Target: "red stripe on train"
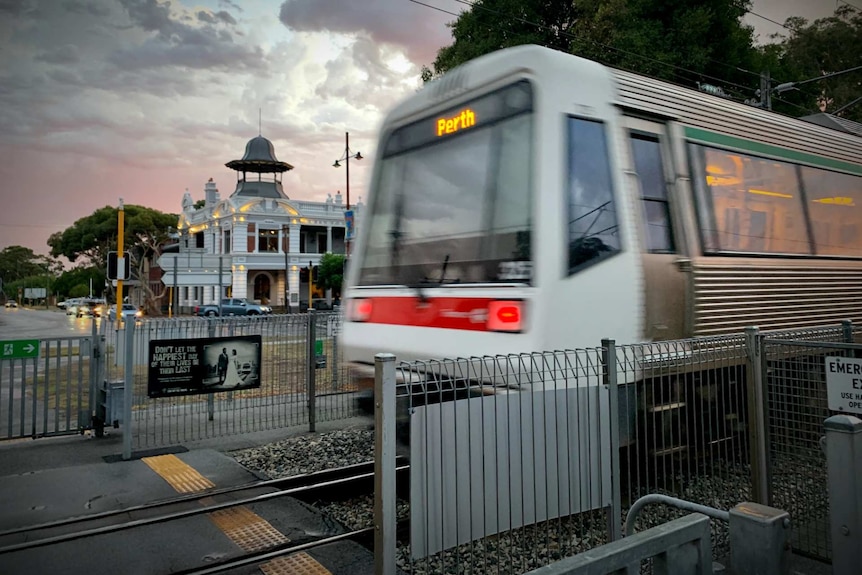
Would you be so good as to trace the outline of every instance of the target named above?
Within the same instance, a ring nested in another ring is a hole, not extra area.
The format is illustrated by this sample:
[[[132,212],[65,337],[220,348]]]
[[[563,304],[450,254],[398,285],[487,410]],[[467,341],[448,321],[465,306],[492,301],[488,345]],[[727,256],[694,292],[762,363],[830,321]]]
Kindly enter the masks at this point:
[[[465,298],[437,297],[421,300],[417,297],[373,297],[353,299],[349,304],[348,318],[354,321],[383,324],[413,326],[479,331],[488,331],[489,307],[500,300],[489,298]],[[520,309],[519,307],[518,322],[517,329],[520,329]],[[520,306],[521,301],[515,303]]]

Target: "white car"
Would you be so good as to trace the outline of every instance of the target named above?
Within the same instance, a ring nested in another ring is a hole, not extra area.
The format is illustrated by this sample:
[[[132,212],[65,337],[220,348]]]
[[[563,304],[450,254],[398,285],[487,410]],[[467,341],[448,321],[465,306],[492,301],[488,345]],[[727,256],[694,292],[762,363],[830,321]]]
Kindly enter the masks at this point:
[[[18,308],[18,303],[14,300],[7,300],[5,304],[5,308]]]
[[[121,315],[122,319],[129,317],[141,317],[143,314],[137,307],[131,304],[122,304]],[[116,304],[108,305],[107,317],[110,321],[114,321],[116,317]]]

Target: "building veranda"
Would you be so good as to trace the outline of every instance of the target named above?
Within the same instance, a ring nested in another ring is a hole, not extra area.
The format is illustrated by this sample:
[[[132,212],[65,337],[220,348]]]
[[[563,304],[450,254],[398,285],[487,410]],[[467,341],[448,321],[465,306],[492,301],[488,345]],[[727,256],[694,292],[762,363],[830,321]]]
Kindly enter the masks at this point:
[[[211,178],[205,185],[203,202],[195,203],[189,191],[185,192],[177,228],[177,246],[160,257],[158,264],[163,271],[162,282],[169,292],[167,300],[175,313],[189,313],[196,306],[218,302],[223,297],[243,298],[289,311],[304,311],[311,304],[316,305],[320,299],[332,304],[332,295],[309,283],[308,265],[317,265],[324,253],[345,254],[345,209],[340,193],[321,202],[291,200],[283,189],[280,175],[294,167],[276,158],[272,143],[261,135],[248,141],[243,159],[230,161],[225,165],[237,172],[236,190],[227,198],[221,199],[215,182]],[[354,207],[358,215],[362,207],[360,203]]]

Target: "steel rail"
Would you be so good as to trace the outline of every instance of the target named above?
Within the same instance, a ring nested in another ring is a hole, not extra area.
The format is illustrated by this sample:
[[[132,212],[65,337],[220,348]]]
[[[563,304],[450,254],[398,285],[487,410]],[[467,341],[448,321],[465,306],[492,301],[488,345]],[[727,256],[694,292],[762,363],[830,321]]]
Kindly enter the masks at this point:
[[[72,533],[45,538],[0,548],[0,555],[19,551],[47,546],[51,545],[110,533],[192,517],[234,507],[243,506],[319,489],[341,485],[360,480],[373,479],[375,473],[371,472],[349,477],[308,485],[224,503],[219,503],[204,507],[148,518],[130,521],[126,523],[110,525]],[[396,471],[403,471],[409,469],[409,465],[396,467]]]

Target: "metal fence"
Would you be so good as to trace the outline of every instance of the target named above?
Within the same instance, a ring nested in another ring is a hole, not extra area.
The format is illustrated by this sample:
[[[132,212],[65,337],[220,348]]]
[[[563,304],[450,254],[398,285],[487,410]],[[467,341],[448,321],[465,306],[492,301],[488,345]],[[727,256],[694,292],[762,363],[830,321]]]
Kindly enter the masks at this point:
[[[829,521],[825,462],[820,441],[827,416],[823,355],[853,353],[859,347],[841,343],[859,334],[850,323],[818,329],[760,334],[754,327],[739,335],[620,346],[606,339],[599,348],[503,356],[401,363],[393,375],[397,438],[410,449],[410,489],[401,488],[399,514],[410,521],[410,531],[398,533],[397,567],[411,573],[476,572],[523,573],[616,539],[629,508],[641,495],[662,494],[725,511],[744,501],[753,501],[788,510],[793,521],[793,550],[827,558]],[[644,530],[684,516],[685,511],[657,505],[638,515],[636,530]],[[711,521],[711,547],[717,559],[727,559],[731,547],[727,522]]]
[[[313,426],[315,422],[350,417],[356,413],[353,390],[337,343],[342,321],[338,313],[313,313],[248,317],[151,319],[137,322],[134,330],[132,423],[133,443],[136,448],[163,446],[201,439],[303,425]],[[260,387],[206,394],[155,398],[148,396],[148,356],[151,342],[165,340],[232,337],[259,334],[262,339],[260,374]],[[125,360],[127,356],[125,330],[106,323],[105,342],[107,402],[111,404],[109,424],[120,419],[124,381]]]
[[[609,395],[603,381],[601,349],[594,349],[400,364],[397,378],[398,432],[403,442],[410,444],[410,538],[400,544],[401,569],[413,572],[469,572],[522,573],[607,541],[612,493]]]
[[[826,459],[823,444],[825,419],[839,413],[828,410],[824,361],[827,356],[857,357],[862,347],[854,342],[854,330],[848,322],[841,329],[802,333],[761,335],[758,339],[761,363],[757,385],[763,388],[765,423],[761,463],[764,489],[763,498],[768,504],[787,510],[793,518],[792,546],[797,551],[825,560],[832,557],[829,520],[830,514]]]

